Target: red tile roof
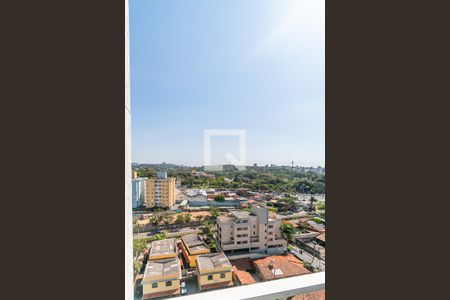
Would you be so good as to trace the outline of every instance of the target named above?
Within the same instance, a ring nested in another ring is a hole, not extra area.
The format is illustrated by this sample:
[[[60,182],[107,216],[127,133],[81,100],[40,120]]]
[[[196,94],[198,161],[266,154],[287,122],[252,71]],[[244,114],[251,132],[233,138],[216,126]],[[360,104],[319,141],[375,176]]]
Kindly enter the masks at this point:
[[[232,270],[235,277],[239,282],[240,284],[245,285],[249,284],[256,283],[256,282],[252,276],[251,275],[251,274],[245,271],[237,269],[235,265],[234,267],[233,265]]]
[[[290,254],[287,255],[271,256],[263,259],[255,260],[254,264],[260,275],[262,280],[269,280],[288,277],[307,274],[311,273],[303,265],[303,263],[294,256]]]

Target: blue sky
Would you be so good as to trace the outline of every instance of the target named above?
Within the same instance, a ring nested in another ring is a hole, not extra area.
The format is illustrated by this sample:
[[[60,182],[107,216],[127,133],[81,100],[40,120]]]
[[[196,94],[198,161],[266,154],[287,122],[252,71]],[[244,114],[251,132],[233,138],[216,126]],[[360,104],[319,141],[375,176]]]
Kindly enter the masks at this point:
[[[324,0],[188,0],[130,0],[132,158],[132,162],[151,163],[169,162],[199,167],[203,162],[203,129],[246,129],[246,163],[287,165],[293,160],[295,165],[310,166],[325,165],[325,85]],[[223,153],[230,152],[237,157],[237,137],[214,137],[212,141],[213,163],[226,163]]]

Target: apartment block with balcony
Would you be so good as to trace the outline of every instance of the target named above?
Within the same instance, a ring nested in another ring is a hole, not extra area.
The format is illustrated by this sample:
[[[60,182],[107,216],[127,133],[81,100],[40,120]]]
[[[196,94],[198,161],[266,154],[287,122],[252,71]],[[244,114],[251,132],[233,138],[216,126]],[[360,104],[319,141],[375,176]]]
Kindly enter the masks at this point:
[[[175,189],[175,178],[168,178],[166,172],[158,172],[156,178],[146,179],[146,195],[145,199],[146,207],[150,207],[171,208],[175,203],[175,198],[176,194]]]
[[[228,255],[242,255],[255,253],[264,254],[270,254],[283,253],[286,248],[286,242],[281,236],[280,225],[281,227],[281,220],[269,218],[268,208],[260,206],[252,206],[251,211],[230,211],[228,216],[217,217],[217,233],[216,237],[220,248]]]

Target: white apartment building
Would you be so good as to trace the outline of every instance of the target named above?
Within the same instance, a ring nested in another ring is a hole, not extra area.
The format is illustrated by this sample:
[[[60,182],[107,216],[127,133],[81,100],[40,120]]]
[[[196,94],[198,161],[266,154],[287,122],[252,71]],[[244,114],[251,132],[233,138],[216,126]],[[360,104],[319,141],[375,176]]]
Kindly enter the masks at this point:
[[[146,182],[147,178],[145,177],[139,177],[137,178],[133,178],[132,181],[132,208],[135,209],[141,206],[145,205],[146,189]]]
[[[222,216],[217,218],[217,241],[220,248],[227,254],[250,254],[254,253],[265,254],[273,254],[285,252],[286,242],[281,236],[280,225],[281,227],[281,220],[269,218],[268,208],[259,206],[252,206],[251,211],[230,211],[228,216]]]

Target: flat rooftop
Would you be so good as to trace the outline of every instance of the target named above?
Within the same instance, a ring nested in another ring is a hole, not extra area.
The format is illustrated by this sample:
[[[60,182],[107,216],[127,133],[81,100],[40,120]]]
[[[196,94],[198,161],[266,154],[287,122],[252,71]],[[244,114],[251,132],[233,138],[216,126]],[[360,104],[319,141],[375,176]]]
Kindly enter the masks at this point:
[[[150,279],[154,277],[172,275],[177,277],[181,277],[181,269],[180,262],[178,258],[171,258],[169,259],[165,259],[154,261],[149,261],[146,266],[144,275],[144,279]]]
[[[233,222],[235,218],[226,216],[220,216],[216,219],[220,222],[223,223],[231,223]]]
[[[182,237],[183,242],[188,246],[191,252],[195,252],[205,250],[209,250],[209,249],[204,242],[204,241],[199,238],[197,234],[190,234]]]
[[[205,270],[219,268],[230,267],[231,269],[231,264],[227,258],[223,253],[216,253],[212,254],[208,254],[197,256],[197,266],[199,270]]]
[[[234,216],[239,219],[247,219],[251,214],[251,213],[247,211],[243,211],[235,210],[234,211],[230,211],[230,213]]]
[[[165,255],[170,254],[175,254],[176,252],[176,242],[174,238],[169,238],[171,239],[160,240],[152,242],[151,246],[150,255],[149,253],[150,258],[153,256]]]

